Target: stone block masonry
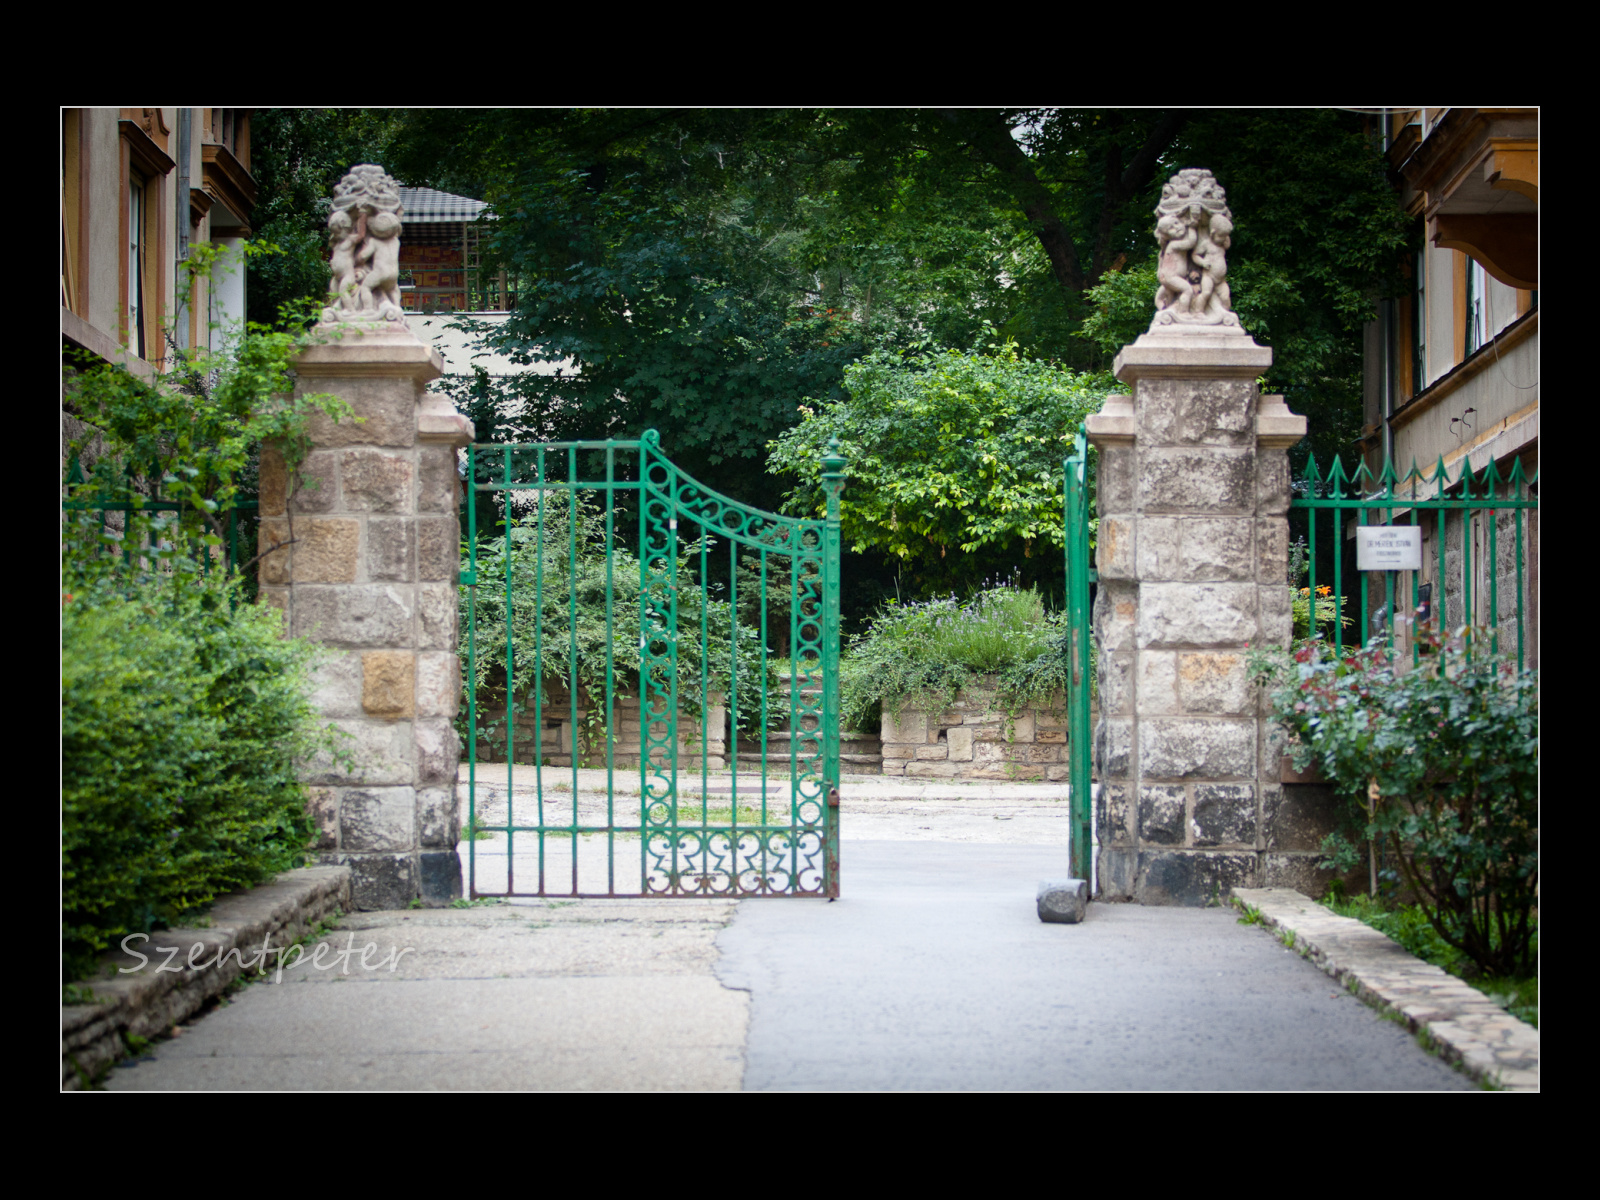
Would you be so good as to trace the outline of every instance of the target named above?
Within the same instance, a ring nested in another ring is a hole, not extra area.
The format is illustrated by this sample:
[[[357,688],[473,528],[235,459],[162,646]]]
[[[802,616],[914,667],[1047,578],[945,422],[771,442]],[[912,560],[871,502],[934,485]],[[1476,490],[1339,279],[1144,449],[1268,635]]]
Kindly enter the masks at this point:
[[[262,598],[282,610],[290,633],[320,641],[329,651],[318,670],[316,700],[322,716],[345,735],[340,753],[305,764],[324,863],[350,866],[353,905],[360,909],[400,909],[416,899],[439,906],[462,894],[456,778],[460,749],[454,723],[460,690],[457,618],[459,549],[457,448],[472,441],[472,425],[425,386],[443,372],[440,357],[399,325],[354,332],[305,350],[297,364],[297,394],[333,393],[349,403],[357,420],[312,419],[312,449],[295,478],[288,476],[282,456],[269,447],[262,455],[260,547]]]
[[[1007,781],[1066,781],[1068,768],[1066,697],[1059,693],[1036,705],[1013,709],[998,696],[996,676],[981,677],[976,686],[958,693],[945,707],[934,711],[908,707],[884,712],[881,720],[882,774],[890,776]]]
[[[1271,353],[1236,328],[1155,328],[1118,356],[1115,373],[1133,392],[1109,397],[1085,430],[1100,452],[1098,591],[1095,608],[1101,710],[1095,723],[1100,898],[1154,904],[1205,904],[1233,889],[1292,879],[1312,887],[1317,847],[1307,843],[1277,774],[1282,751],[1248,676],[1246,653],[1251,644],[1288,643],[1291,630],[1286,574],[1288,489],[1287,448],[1303,436],[1305,423],[1276,396],[1259,396],[1254,382],[1271,363]]]

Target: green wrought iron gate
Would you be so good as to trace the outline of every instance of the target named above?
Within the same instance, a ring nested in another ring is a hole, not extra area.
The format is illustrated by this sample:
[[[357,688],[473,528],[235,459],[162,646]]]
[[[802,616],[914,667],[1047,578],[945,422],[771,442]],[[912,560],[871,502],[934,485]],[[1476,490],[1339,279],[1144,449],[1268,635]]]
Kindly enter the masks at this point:
[[[1490,652],[1514,652],[1519,671],[1537,638],[1537,472],[1529,480],[1518,459],[1504,475],[1492,460],[1475,473],[1463,457],[1452,480],[1442,457],[1428,477],[1414,465],[1401,477],[1387,461],[1376,474],[1363,462],[1348,474],[1337,456],[1325,474],[1311,458],[1292,495],[1290,508],[1307,513],[1309,577],[1295,608],[1295,636],[1320,636],[1338,652],[1381,638],[1388,649],[1418,660],[1423,648],[1414,634],[1416,622],[1449,633],[1468,626],[1481,629]],[[1353,588],[1356,526],[1416,526],[1422,543],[1421,570],[1368,572]],[[1319,561],[1330,560],[1331,573],[1319,574]]]
[[[471,896],[837,896],[839,881],[839,504],[844,462],[834,445],[824,460],[825,519],[786,518],[745,506],[696,483],[666,458],[653,430],[639,440],[470,446],[466,602],[468,766],[466,848]],[[497,519],[480,528],[480,504]]]
[[[1068,733],[1070,828],[1070,867],[1073,878],[1091,881],[1091,743],[1090,714],[1093,671],[1089,586],[1094,581],[1089,538],[1090,504],[1087,475],[1088,445],[1081,430],[1076,436],[1073,453],[1065,461],[1064,519],[1065,523],[1066,601],[1069,623],[1071,665],[1068,692]]]

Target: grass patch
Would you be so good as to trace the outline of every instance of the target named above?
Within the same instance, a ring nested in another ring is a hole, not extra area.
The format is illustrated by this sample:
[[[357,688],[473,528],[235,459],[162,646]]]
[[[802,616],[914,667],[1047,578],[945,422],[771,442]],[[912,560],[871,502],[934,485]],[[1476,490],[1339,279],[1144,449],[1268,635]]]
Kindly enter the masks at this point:
[[[1534,1027],[1538,1027],[1538,978],[1510,978],[1485,975],[1465,954],[1448,944],[1431,925],[1420,905],[1395,905],[1362,894],[1345,898],[1329,897],[1322,902],[1337,914],[1359,920],[1394,940],[1415,957],[1440,967],[1483,993],[1512,1015]],[[1533,951],[1537,955],[1536,918]]]

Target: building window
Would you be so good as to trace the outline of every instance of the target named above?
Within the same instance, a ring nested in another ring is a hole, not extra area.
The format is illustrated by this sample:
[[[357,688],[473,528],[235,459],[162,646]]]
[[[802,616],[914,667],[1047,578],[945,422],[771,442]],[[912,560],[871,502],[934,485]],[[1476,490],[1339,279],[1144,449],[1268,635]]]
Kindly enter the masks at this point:
[[[144,322],[147,285],[145,277],[145,194],[146,182],[142,176],[132,172],[130,178],[128,196],[128,292],[127,301],[129,348],[141,358],[146,358]]]
[[[1414,280],[1415,288],[1413,300],[1411,357],[1412,361],[1412,393],[1417,394],[1424,390],[1427,384],[1426,365],[1426,338],[1427,320],[1426,289],[1426,249],[1418,254],[1414,270]]]
[[[1486,304],[1487,276],[1483,266],[1471,258],[1466,258],[1465,287],[1466,291],[1465,304],[1466,312],[1464,357],[1469,357],[1488,341]]]

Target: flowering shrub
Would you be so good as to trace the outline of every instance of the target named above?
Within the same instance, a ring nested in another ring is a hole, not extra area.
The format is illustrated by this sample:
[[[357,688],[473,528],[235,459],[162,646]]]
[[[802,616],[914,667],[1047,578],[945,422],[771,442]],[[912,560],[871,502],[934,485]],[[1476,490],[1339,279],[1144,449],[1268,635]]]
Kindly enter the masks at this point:
[[[1295,736],[1295,767],[1303,771],[1313,762],[1348,801],[1353,824],[1368,841],[1385,845],[1440,936],[1490,974],[1512,976],[1531,971],[1538,868],[1538,675],[1487,651],[1489,633],[1465,629],[1448,638],[1422,627],[1415,638],[1422,652],[1418,665],[1391,657],[1380,641],[1338,657],[1317,641],[1305,643],[1292,652],[1259,652],[1252,657],[1257,679],[1268,687],[1274,714]],[[1359,862],[1359,849],[1344,834],[1335,834],[1323,843],[1331,865],[1347,871]]]

